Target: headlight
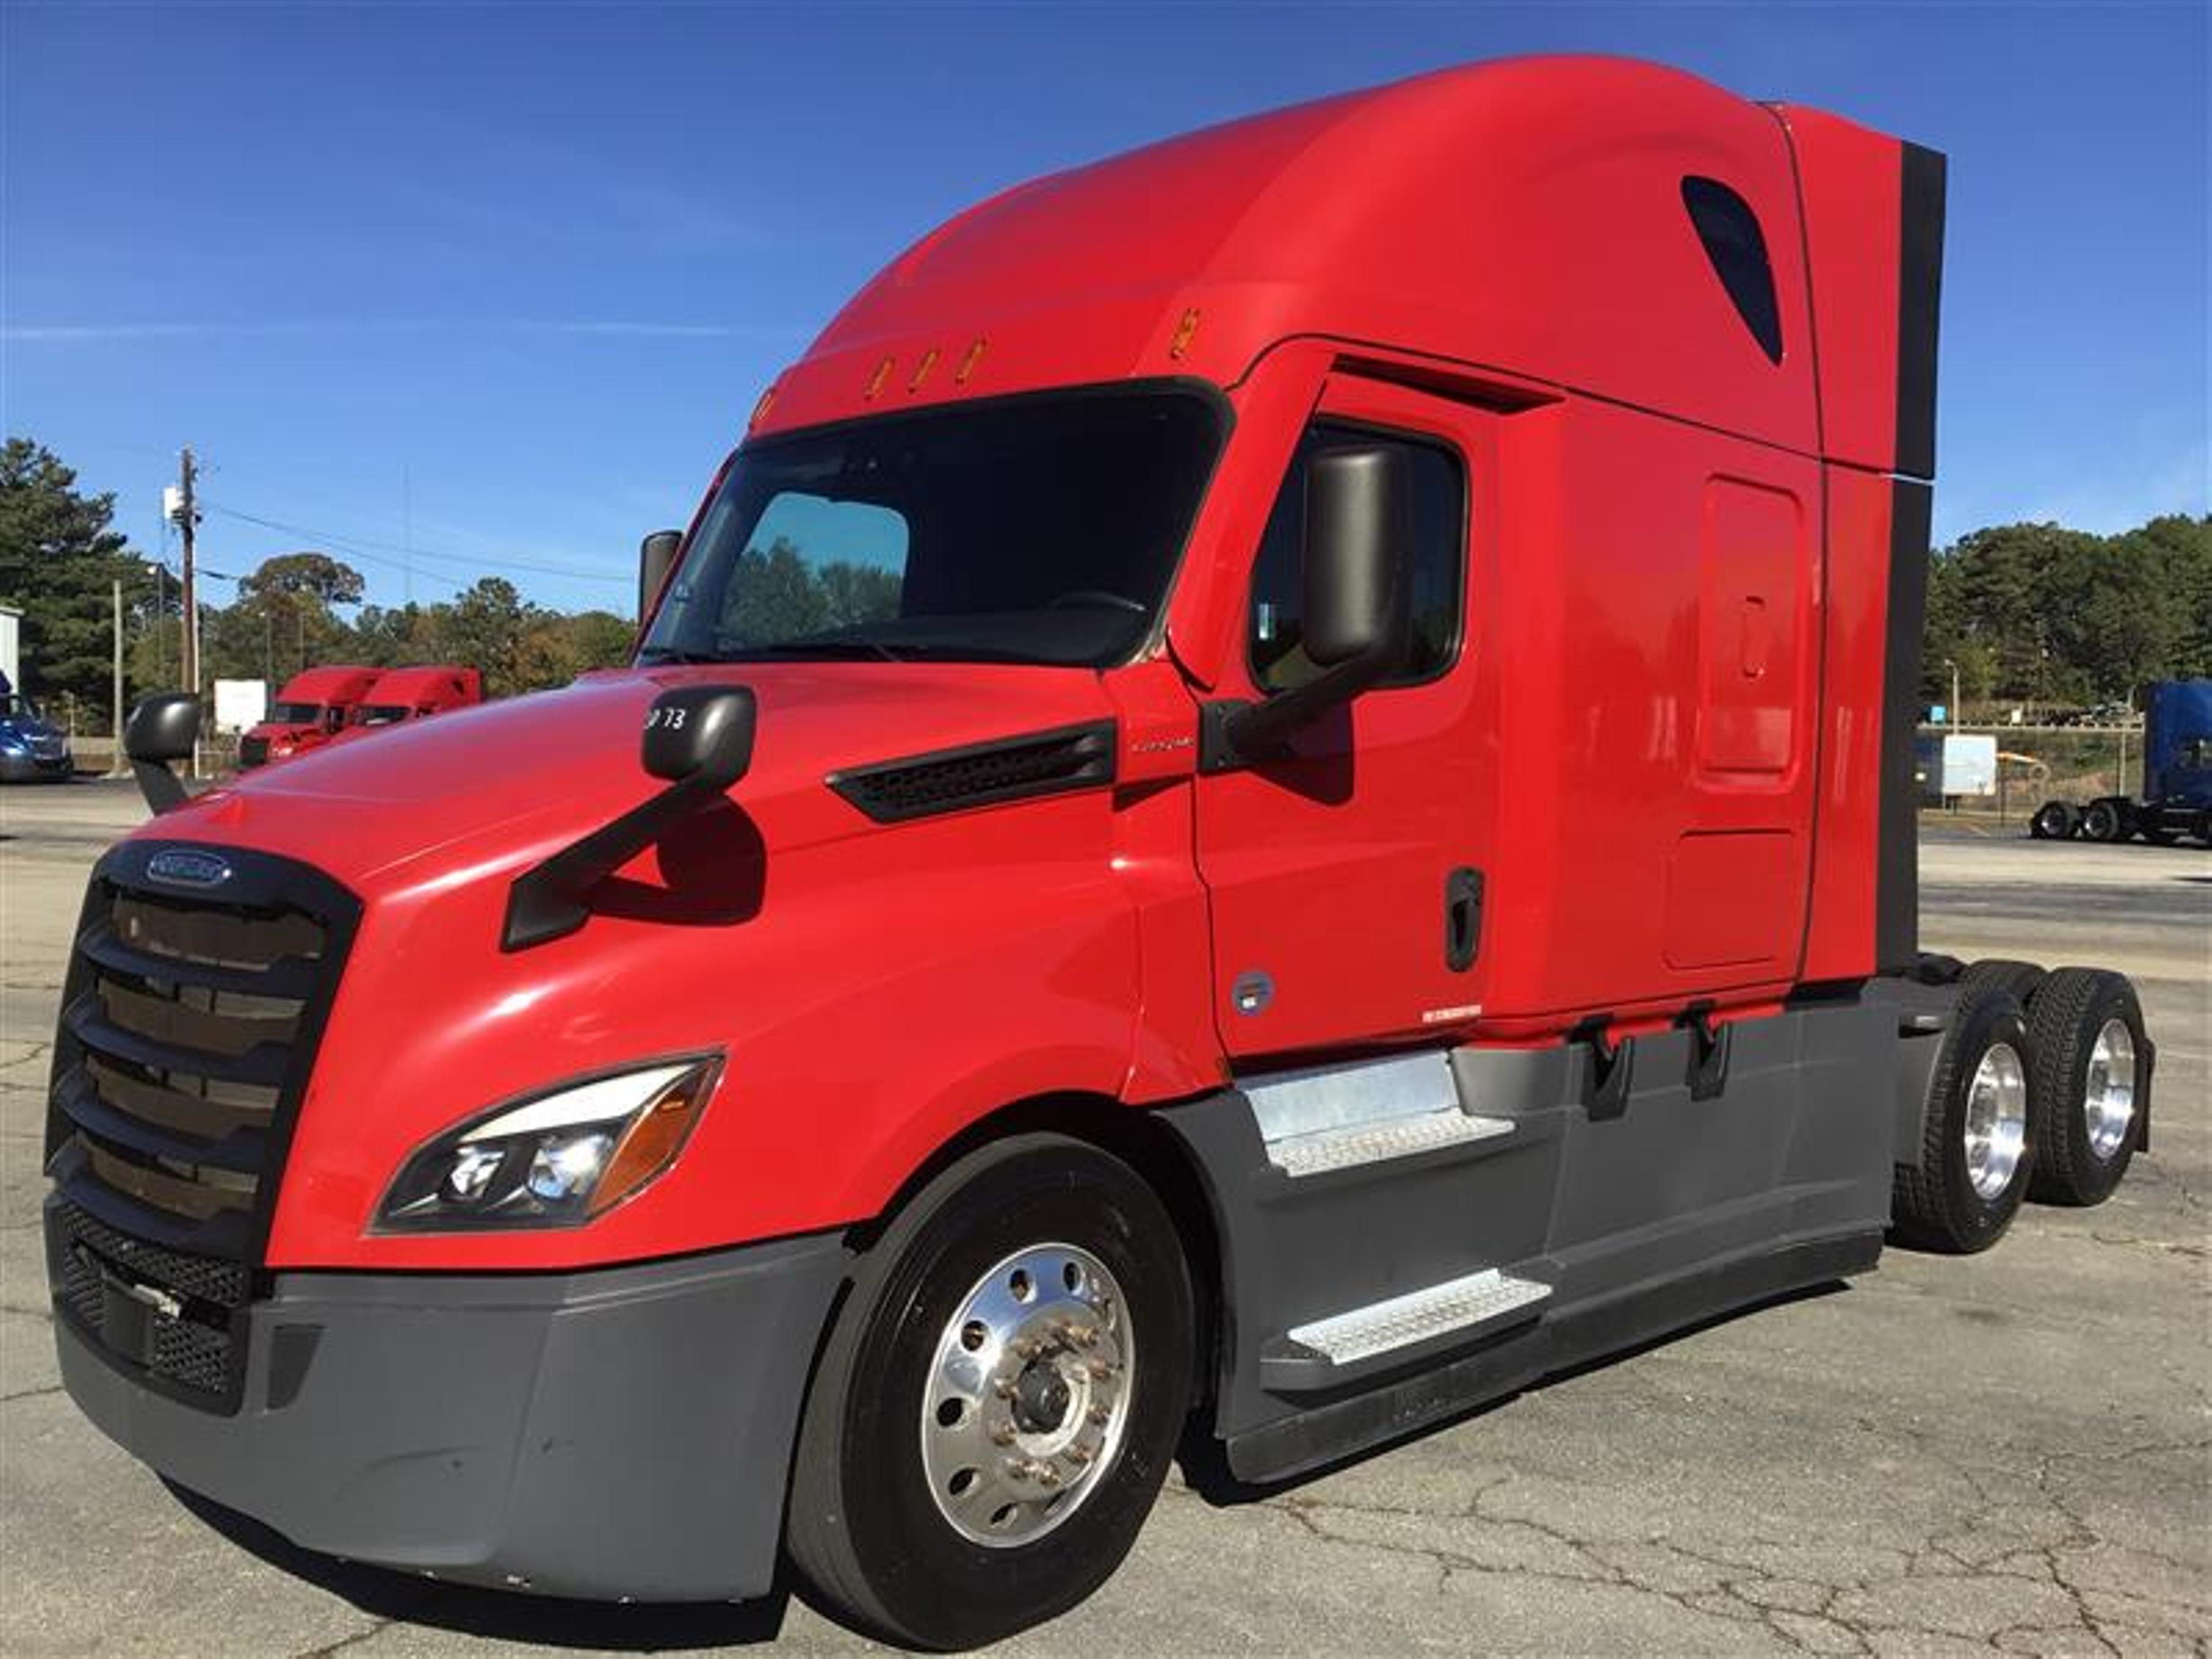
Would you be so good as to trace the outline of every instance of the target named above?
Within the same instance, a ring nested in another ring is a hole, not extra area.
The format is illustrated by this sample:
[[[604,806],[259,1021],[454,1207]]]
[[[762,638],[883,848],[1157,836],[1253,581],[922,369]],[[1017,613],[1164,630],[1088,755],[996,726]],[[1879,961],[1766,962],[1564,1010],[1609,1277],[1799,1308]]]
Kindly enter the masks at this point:
[[[28,753],[28,746],[26,741],[11,733],[0,733],[0,753],[21,754]]]
[[[721,1067],[719,1056],[677,1060],[588,1079],[501,1108],[436,1138],[411,1156],[378,1208],[377,1226],[383,1231],[441,1231],[580,1225],[636,1193],[671,1166],[708,1101]]]

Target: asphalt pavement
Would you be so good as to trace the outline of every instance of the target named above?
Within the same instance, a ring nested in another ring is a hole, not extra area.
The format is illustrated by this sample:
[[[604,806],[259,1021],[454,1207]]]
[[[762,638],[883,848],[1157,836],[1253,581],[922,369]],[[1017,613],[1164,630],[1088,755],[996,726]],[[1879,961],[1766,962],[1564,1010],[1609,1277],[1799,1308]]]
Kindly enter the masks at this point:
[[[1923,841],[1923,943],[1956,954],[2100,963],[2136,975],[2160,1051],[2154,1152],[2102,1209],[2030,1208],[1993,1253],[1961,1261],[1890,1251],[1875,1274],[1732,1318],[1560,1379],[1341,1470],[1256,1500],[1218,1507],[1172,1482],[1121,1573],[1084,1607],[1009,1646],[1014,1652],[1525,1653],[2212,1654],[2212,855],[2201,850],[2046,844],[1952,823]],[[868,1647],[791,1597],[734,1608],[592,1607],[453,1589],[313,1558],[167,1487],[87,1425],[56,1382],[38,1224],[45,1075],[65,949],[89,863],[141,811],[122,785],[0,790],[0,1651],[392,1656],[574,1650],[707,1651],[769,1643],[797,1654]]]

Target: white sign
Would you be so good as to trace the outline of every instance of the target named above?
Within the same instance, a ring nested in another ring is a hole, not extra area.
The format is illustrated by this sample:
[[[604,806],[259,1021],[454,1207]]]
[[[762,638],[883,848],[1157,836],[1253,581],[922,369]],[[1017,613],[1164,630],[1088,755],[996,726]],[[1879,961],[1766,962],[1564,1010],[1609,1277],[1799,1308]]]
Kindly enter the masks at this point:
[[[268,705],[268,683],[260,679],[218,679],[215,681],[215,726],[219,732],[232,733],[242,732],[266,719]]]
[[[1942,793],[1947,797],[1994,795],[1996,792],[1997,771],[1997,738],[1992,734],[1947,734],[1943,739]]]

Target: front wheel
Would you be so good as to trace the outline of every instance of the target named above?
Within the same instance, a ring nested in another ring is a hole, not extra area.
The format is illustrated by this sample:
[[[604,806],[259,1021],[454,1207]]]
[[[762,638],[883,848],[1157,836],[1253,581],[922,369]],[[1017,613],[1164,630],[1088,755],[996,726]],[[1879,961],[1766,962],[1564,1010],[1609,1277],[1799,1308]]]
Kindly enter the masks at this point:
[[[805,1413],[793,1476],[787,1542],[794,1565],[819,1596],[853,1624],[910,1646],[945,1650],[991,1643],[1066,1611],[1105,1582],[1128,1552],[1164,1480],[1188,1410],[1193,1362],[1193,1298],[1176,1231],[1157,1195],[1127,1164],[1080,1141],[1030,1133],[988,1146],[955,1164],[915,1197],[862,1261],[822,1357]]]

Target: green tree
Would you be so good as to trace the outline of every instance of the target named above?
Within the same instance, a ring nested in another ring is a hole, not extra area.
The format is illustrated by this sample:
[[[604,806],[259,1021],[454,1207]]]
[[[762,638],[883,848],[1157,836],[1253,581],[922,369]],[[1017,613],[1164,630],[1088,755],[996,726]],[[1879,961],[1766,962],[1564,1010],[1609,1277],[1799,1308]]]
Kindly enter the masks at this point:
[[[364,590],[363,577],[349,566],[320,552],[304,551],[271,556],[239,582],[236,602],[203,620],[203,646],[214,677],[266,678],[273,689],[307,666],[348,659],[356,641],[356,632],[334,613],[334,606],[359,605]]]
[[[112,583],[123,581],[127,605],[150,604],[140,562],[129,554],[125,537],[112,529],[113,495],[81,493],[75,471],[43,447],[26,438],[9,438],[0,448],[0,598],[22,610],[19,645],[26,693],[58,701],[67,696],[88,708],[105,711],[111,699],[112,648]]]
[[[448,606],[436,607],[445,613],[439,631],[441,644],[451,660],[482,670],[488,696],[507,696],[534,688],[527,673],[524,644],[541,611],[523,600],[514,585],[501,578],[487,576],[464,592]]]

